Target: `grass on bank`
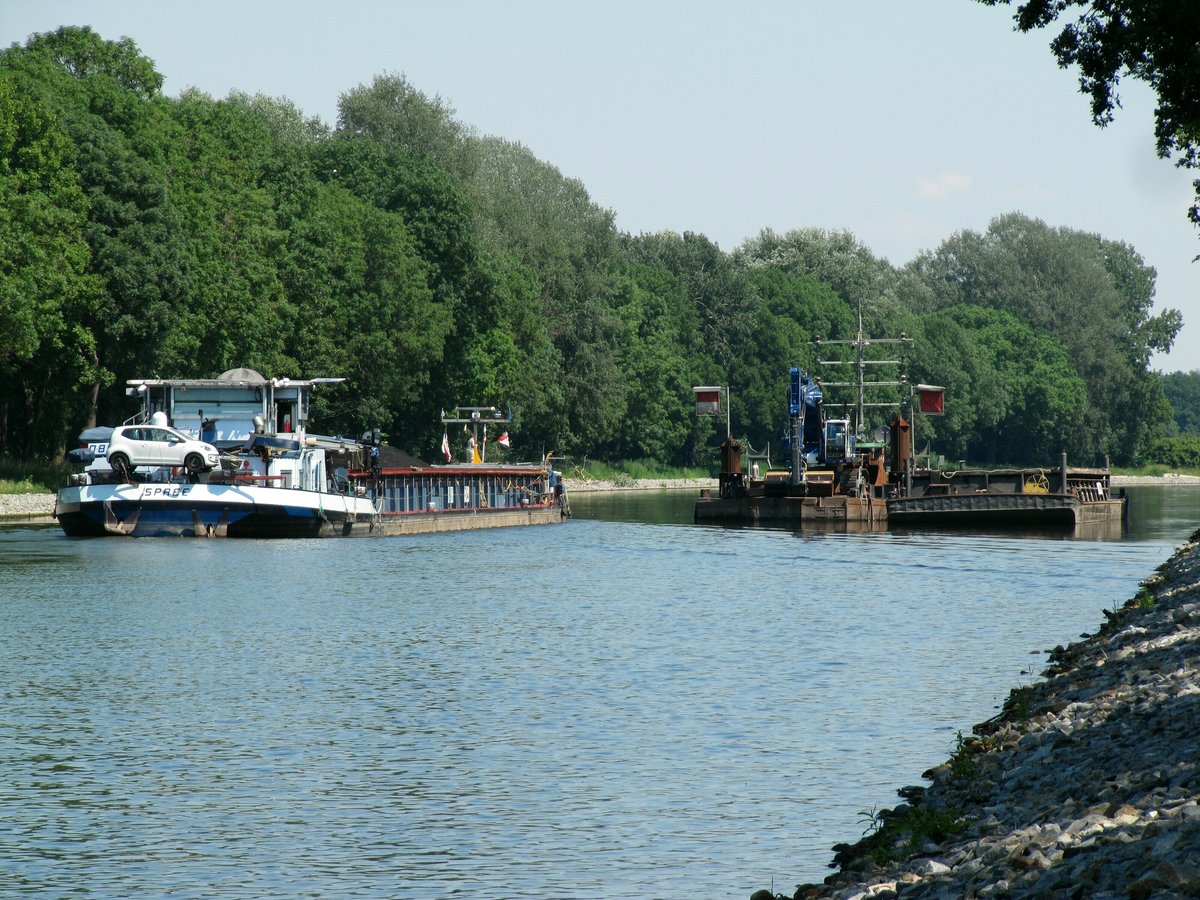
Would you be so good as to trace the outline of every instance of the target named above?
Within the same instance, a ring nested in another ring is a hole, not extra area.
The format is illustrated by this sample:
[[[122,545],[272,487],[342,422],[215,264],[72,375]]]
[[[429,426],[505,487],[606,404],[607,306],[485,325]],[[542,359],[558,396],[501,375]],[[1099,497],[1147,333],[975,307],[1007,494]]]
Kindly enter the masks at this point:
[[[1200,476],[1200,468],[1194,468],[1180,467],[1157,463],[1149,463],[1141,466],[1125,468],[1112,467],[1112,474],[1117,475],[1135,477],[1159,477],[1168,474],[1191,476]]]
[[[584,459],[555,461],[555,466],[568,478],[587,482],[600,481],[612,482],[619,485],[632,483],[641,480],[695,479],[704,479],[714,477],[707,468],[672,468],[651,460],[636,460],[613,462]]]
[[[879,866],[909,858],[922,851],[927,843],[941,844],[950,837],[963,831],[967,823],[956,809],[934,809],[923,806],[910,807],[905,804],[895,810],[865,810],[861,812],[867,825],[862,839],[855,844],[835,844],[835,864],[845,869],[856,860],[867,859]]]
[[[0,494],[55,493],[63,482],[69,471],[65,464],[36,461],[28,461],[0,458]]]

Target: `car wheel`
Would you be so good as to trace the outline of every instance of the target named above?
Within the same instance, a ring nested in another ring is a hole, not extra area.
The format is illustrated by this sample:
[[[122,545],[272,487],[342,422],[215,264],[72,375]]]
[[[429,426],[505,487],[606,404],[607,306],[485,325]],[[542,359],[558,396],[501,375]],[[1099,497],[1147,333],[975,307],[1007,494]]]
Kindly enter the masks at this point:
[[[110,466],[120,479],[126,482],[132,482],[132,471],[128,457],[122,453],[115,453],[109,459]]]
[[[202,458],[197,454],[189,454],[184,461],[185,468],[189,475],[197,475],[204,470],[204,463]]]

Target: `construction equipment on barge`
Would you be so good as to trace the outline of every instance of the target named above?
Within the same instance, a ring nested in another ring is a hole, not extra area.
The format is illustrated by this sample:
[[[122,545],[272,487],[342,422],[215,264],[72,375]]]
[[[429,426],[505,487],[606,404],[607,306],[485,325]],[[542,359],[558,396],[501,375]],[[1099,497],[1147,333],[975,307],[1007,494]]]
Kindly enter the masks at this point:
[[[728,431],[722,450],[718,494],[703,490],[693,512],[696,521],[850,526],[857,529],[916,526],[990,528],[1008,527],[1069,529],[1085,525],[1123,522],[1127,511],[1124,491],[1113,491],[1107,459],[1102,467],[1068,468],[1065,453],[1054,467],[988,469],[960,467],[952,470],[918,465],[913,452],[913,424],[917,407],[940,414],[944,389],[935,385],[912,385],[901,371],[904,359],[873,360],[866,355],[869,345],[907,345],[909,337],[876,339],[865,336],[860,312],[856,336],[846,341],[816,341],[818,347],[841,344],[855,351],[851,360],[820,360],[821,365],[852,365],[853,380],[821,382],[796,367],[789,369],[788,420],[784,443],[788,466],[747,475],[741,468],[741,446]],[[831,415],[826,392],[831,389],[855,388],[855,402],[844,404],[841,416]],[[891,407],[895,411],[887,424],[867,434],[867,409]],[[898,366],[898,374],[891,380],[868,380],[870,366]],[[892,388],[893,399],[868,402],[868,392]]]

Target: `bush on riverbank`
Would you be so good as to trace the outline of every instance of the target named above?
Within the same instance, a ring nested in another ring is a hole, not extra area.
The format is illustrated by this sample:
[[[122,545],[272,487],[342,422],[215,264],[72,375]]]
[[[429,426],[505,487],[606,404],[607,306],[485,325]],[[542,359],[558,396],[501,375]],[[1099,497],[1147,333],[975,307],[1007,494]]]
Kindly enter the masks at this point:
[[[1200,437],[1190,436],[1174,436],[1156,439],[1150,442],[1141,455],[1147,463],[1160,465],[1176,470],[1181,468],[1200,469]]]

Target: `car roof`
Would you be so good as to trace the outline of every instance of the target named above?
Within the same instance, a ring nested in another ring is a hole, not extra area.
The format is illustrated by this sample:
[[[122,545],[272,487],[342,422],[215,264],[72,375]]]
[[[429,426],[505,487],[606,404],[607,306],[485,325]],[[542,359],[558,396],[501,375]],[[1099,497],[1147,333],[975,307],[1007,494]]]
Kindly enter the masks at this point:
[[[133,424],[121,426],[113,430],[114,432],[124,432],[136,428],[162,428],[186,437],[187,435],[172,426],[147,422],[137,424]]]

